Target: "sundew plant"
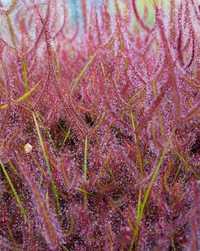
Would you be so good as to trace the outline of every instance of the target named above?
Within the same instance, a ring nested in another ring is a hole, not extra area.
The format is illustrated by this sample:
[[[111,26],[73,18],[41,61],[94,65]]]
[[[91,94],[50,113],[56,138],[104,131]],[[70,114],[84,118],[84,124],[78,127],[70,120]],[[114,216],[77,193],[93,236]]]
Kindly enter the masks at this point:
[[[200,8],[197,0],[171,0],[167,1],[149,0],[104,0],[100,1],[36,0],[13,0],[6,4],[0,0],[0,251],[7,251],[176,251],[180,250],[193,251],[200,250],[200,76]],[[72,2],[77,8],[76,12],[72,12]]]

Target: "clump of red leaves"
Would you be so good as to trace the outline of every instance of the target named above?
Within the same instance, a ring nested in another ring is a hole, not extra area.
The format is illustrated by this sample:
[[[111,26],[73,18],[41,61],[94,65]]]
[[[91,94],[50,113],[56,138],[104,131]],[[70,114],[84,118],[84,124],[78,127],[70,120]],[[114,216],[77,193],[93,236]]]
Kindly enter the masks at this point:
[[[90,250],[199,250],[200,200],[199,196],[200,136],[199,103],[200,93],[199,77],[199,38],[200,11],[194,0],[170,1],[170,10],[163,10],[161,5],[154,5],[155,21],[154,26],[149,26],[146,21],[148,14],[147,8],[143,16],[138,10],[137,1],[124,1],[125,14],[120,8],[117,0],[112,1],[114,10],[109,9],[109,1],[105,0],[98,10],[94,6],[88,8],[86,1],[82,1],[83,19],[83,30],[79,22],[71,23],[69,19],[69,8],[65,1],[59,0],[36,1],[32,0],[15,1],[9,6],[0,5],[1,17],[0,66],[0,223],[0,250],[14,250],[71,250],[75,251]],[[133,27],[133,19],[137,24]]]

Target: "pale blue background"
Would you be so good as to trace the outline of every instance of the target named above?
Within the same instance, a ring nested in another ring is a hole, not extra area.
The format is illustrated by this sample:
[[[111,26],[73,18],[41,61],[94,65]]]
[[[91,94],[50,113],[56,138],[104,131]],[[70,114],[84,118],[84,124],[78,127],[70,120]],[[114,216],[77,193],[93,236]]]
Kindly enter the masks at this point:
[[[83,0],[65,0],[69,5],[71,9],[71,15],[74,20],[76,19],[80,19],[82,15],[81,10],[81,1]],[[97,6],[103,2],[103,0],[87,0],[87,3],[89,7],[91,4],[95,4]],[[2,0],[1,2],[6,5],[10,5],[12,2],[12,0]]]

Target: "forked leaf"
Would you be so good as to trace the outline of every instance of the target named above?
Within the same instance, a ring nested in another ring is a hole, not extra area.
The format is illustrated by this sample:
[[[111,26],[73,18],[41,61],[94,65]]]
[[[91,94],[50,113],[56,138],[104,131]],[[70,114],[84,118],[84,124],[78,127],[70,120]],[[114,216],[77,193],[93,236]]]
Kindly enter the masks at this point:
[[[12,102],[15,104],[17,104],[24,101],[30,96],[32,95],[32,94],[36,89],[39,85],[40,84],[40,80],[38,83],[33,86],[30,90],[26,92],[21,96],[17,99]],[[5,109],[7,109],[9,105],[10,104],[1,104],[0,106],[0,110]]]

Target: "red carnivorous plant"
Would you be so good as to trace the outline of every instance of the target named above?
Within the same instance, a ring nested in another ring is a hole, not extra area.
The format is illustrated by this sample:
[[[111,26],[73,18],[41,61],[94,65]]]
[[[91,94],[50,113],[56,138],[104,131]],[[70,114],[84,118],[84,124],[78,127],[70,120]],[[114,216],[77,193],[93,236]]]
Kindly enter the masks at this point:
[[[0,0],[0,195],[0,250],[5,251],[23,250],[38,251],[90,251],[103,250],[107,251],[200,250],[200,189],[199,185],[200,171],[200,78],[199,43],[200,11],[196,0],[170,0],[167,6],[161,1],[149,1],[142,10],[138,0],[104,0],[97,6],[95,0],[90,4],[85,0],[80,1],[82,18],[71,20],[70,1],[60,0],[14,0],[6,5]]]

